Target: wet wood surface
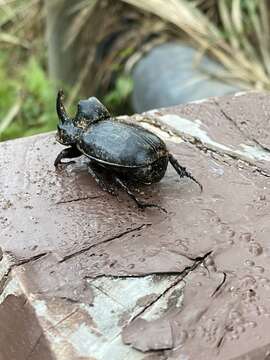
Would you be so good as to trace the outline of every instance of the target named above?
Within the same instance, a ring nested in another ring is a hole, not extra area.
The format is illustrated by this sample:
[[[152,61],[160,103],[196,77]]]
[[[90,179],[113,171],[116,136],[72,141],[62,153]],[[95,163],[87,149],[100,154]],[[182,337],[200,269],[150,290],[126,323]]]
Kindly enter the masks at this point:
[[[0,360],[48,359],[115,360],[194,359],[267,359],[270,353],[269,331],[270,327],[270,224],[269,220],[270,208],[270,140],[269,136],[270,98],[268,94],[248,93],[148,112],[131,118],[154,131],[165,140],[171,152],[204,186],[203,193],[190,179],[180,179],[171,166],[160,183],[139,189],[138,197],[156,203],[167,209],[167,215],[156,209],[139,210],[120,190],[118,198],[104,193],[87,173],[85,157],[58,171],[54,170],[53,161],[62,147],[54,140],[54,133],[1,143],[0,200],[1,259],[0,264]],[[6,320],[15,317],[16,322]]]

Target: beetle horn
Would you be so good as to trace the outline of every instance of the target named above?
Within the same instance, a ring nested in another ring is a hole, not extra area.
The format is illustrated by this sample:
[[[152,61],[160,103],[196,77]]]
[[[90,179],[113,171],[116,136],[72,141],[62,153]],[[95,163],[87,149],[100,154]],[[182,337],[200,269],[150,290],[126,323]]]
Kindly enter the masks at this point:
[[[64,97],[64,93],[62,89],[61,89],[58,91],[56,105],[56,109],[60,123],[64,123],[67,121],[69,121],[69,118],[65,109],[63,102]]]

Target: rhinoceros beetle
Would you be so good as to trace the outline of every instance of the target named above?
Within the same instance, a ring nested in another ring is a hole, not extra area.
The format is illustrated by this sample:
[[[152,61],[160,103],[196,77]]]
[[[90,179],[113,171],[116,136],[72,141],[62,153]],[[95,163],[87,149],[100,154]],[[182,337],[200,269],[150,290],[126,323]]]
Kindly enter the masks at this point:
[[[102,188],[113,195],[114,191],[104,181],[101,175],[102,170],[110,174],[117,185],[121,188],[135,201],[139,208],[156,207],[165,210],[155,204],[141,202],[129,188],[129,184],[151,184],[159,181],[164,177],[167,167],[169,161],[180,177],[188,177],[197,183],[200,187],[202,192],[202,185],[183,167],[178,162],[173,155],[169,153],[165,144],[157,135],[136,124],[123,121],[112,117],[106,108],[94,97],[84,100],[79,101],[75,118],[71,119],[67,114],[63,102],[64,95],[62,89],[57,94],[56,108],[59,119],[58,130],[56,136],[56,140],[63,145],[70,146],[60,152],[53,164],[57,167],[62,163],[62,159],[79,157],[84,154],[89,160],[88,171]]]

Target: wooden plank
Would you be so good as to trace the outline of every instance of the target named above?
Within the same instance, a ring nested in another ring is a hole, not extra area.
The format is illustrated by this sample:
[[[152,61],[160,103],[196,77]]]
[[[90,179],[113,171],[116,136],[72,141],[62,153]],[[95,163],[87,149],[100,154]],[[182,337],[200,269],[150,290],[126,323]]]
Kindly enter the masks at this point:
[[[12,359],[12,351],[23,352],[34,359],[41,342],[56,359],[146,359],[148,355],[153,359],[180,359],[245,359],[246,354],[266,354],[270,347],[267,330],[270,324],[269,220],[269,137],[267,127],[270,111],[268,95],[252,93],[195,103],[134,116],[135,120],[156,131],[165,138],[172,152],[204,186],[203,194],[189,179],[179,179],[171,166],[161,183],[142,189],[141,198],[148,198],[166,208],[168,215],[152,209],[142,212],[121,193],[120,200],[102,192],[86,172],[85,158],[61,171],[54,171],[53,160],[61,148],[50,134],[2,143],[0,183],[1,190],[1,245],[4,255],[0,263],[1,290],[0,320],[8,309],[14,309],[24,298],[29,306],[28,318],[30,322],[40,324],[42,330],[39,339],[33,338],[23,345],[15,339],[18,335],[14,327],[14,341],[6,343],[5,353]],[[226,282],[215,292],[224,279],[225,272]]]

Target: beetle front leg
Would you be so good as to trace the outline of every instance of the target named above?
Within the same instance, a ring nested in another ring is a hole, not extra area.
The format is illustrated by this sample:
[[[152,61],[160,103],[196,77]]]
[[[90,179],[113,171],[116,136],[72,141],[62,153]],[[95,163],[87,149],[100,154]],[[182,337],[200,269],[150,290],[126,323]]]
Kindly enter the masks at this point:
[[[69,164],[74,163],[74,161],[64,162],[64,163],[60,160],[67,158],[73,158],[81,156],[83,154],[75,147],[70,147],[61,151],[56,158],[54,162],[54,165],[57,169],[60,163],[61,164],[65,164],[65,165]]]
[[[166,213],[167,213],[166,209],[165,209],[158,205],[150,203],[145,203],[138,200],[134,193],[128,188],[127,184],[121,180],[121,179],[116,176],[115,175],[114,179],[117,184],[132,198],[140,209],[144,209],[148,207],[153,207],[157,208]]]
[[[187,177],[194,181],[194,182],[198,184],[202,192],[203,189],[203,186],[188,172],[185,167],[181,166],[178,162],[173,156],[174,155],[169,154],[169,160],[171,164],[174,168],[180,177]]]

